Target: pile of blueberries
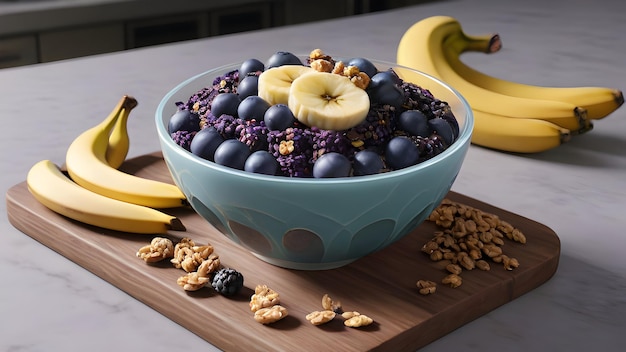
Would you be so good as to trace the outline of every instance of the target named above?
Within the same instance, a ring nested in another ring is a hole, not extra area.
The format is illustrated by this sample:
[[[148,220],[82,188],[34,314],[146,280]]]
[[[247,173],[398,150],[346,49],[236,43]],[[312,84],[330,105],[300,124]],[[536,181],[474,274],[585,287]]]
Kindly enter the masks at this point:
[[[371,109],[365,121],[349,130],[339,131],[322,130],[301,124],[285,104],[270,105],[258,95],[258,76],[266,69],[283,65],[306,65],[297,56],[288,52],[276,52],[265,64],[257,59],[248,59],[236,70],[215,78],[212,84],[195,93],[186,103],[178,102],[178,111],[169,119],[168,130],[175,142],[195,155],[222,165],[250,172],[271,175],[324,178],[370,175],[409,167],[440,154],[456,140],[460,127],[447,103],[436,98],[426,89],[400,79],[393,70],[379,71],[373,63],[363,58],[354,58],[346,61],[346,66],[353,65],[372,78],[366,90],[371,100]]]

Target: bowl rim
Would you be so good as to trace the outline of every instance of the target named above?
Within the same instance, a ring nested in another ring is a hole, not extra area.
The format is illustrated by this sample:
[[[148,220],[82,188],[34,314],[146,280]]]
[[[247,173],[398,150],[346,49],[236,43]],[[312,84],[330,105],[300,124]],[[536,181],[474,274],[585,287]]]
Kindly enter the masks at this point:
[[[329,184],[348,184],[370,182],[375,182],[385,179],[392,179],[401,177],[442,162],[449,156],[460,149],[464,148],[468,144],[473,132],[474,122],[473,112],[467,100],[453,87],[441,80],[427,73],[388,61],[366,58],[376,64],[386,65],[390,68],[397,67],[415,72],[433,81],[448,90],[460,101],[461,105],[466,112],[465,120],[457,138],[452,145],[443,152],[434,157],[414,165],[401,169],[383,173],[369,175],[333,178],[305,178],[267,175],[243,171],[218,164],[195,155],[174,142],[167,131],[165,117],[163,113],[171,98],[190,83],[203,76],[207,76],[212,72],[221,74],[239,67],[243,61],[226,64],[204,71],[186,79],[168,91],[158,104],[155,114],[157,133],[161,142],[171,147],[173,151],[185,158],[219,172],[223,172],[237,177],[246,178],[254,181],[310,185]]]

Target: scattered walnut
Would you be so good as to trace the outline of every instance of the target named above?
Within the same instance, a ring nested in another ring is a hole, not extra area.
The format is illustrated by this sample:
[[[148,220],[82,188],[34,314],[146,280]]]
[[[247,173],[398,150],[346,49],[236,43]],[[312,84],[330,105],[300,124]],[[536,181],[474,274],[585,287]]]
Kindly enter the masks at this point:
[[[341,313],[342,309],[341,301],[340,303],[339,301],[335,302],[328,294],[324,294],[322,298],[322,308],[326,310],[331,310],[338,313]]]
[[[152,239],[150,244],[145,246],[141,248],[137,251],[136,256],[142,259],[146,262],[152,263],[153,262],[157,262],[174,256],[174,247],[173,242],[169,239],[161,237],[156,237]]]
[[[255,288],[255,293],[251,297],[250,303],[249,303],[251,311],[255,312],[260,309],[265,308],[271,307],[280,303],[279,294],[275,291],[270,288],[266,285],[257,285]]]
[[[479,260],[477,261],[476,262],[476,267],[480,269],[481,270],[485,271],[489,271],[490,269],[490,265],[487,261],[483,260]]]
[[[215,254],[211,254],[209,257],[202,261],[202,262],[198,267],[196,272],[199,276],[206,277],[210,277],[211,274],[217,271],[220,267],[221,263],[219,257]]]
[[[507,232],[507,236],[508,238],[520,243],[525,244],[526,242],[526,238],[524,234],[518,229],[514,229],[510,232]]]
[[[517,259],[508,257],[509,256],[503,255],[502,256],[502,263],[505,269],[508,270],[512,270],[515,268],[519,267],[519,263]]]
[[[332,320],[336,315],[335,311],[329,310],[324,310],[322,311],[315,311],[308,314],[307,314],[305,318],[312,324],[315,325],[321,325],[326,323]]]
[[[451,275],[448,275],[442,279],[442,283],[448,285],[453,288],[456,288],[462,285],[462,279],[459,275],[453,274],[449,274]]]
[[[453,264],[451,263],[447,265],[445,269],[449,272],[453,274],[460,275],[462,272],[462,267],[457,264]]]
[[[272,307],[266,308],[262,308],[254,312],[254,319],[258,322],[264,324],[268,324],[273,323],[282,319],[288,315],[288,312],[286,308],[280,305],[273,305]]]
[[[186,291],[195,291],[200,289],[204,287],[209,282],[209,278],[200,276],[194,272],[193,273],[189,273],[177,279],[177,284],[182,287]]]
[[[212,245],[197,246],[191,241],[182,241],[175,246],[174,257],[170,262],[177,268],[181,268],[187,272],[193,272],[197,270],[201,263],[209,258],[212,254],[214,250]]]
[[[357,328],[369,325],[373,323],[373,319],[365,315],[356,313],[358,314],[356,315],[355,315],[344,321],[345,326]]]
[[[435,232],[433,238],[424,244],[421,250],[430,256],[430,260],[437,261],[445,260],[450,262],[444,267],[452,274],[445,277],[442,282],[456,288],[462,284],[460,275],[463,269],[471,270],[477,267],[485,271],[490,270],[490,265],[485,259],[489,258],[496,263],[502,263],[506,270],[512,270],[520,266],[516,258],[510,258],[502,252],[505,238],[524,244],[526,243],[526,238],[522,232],[509,223],[500,219],[497,215],[484,212],[478,209],[445,198],[438,207],[427,218],[444,230]]]
[[[419,291],[420,294],[425,295],[432,294],[436,292],[436,283],[432,281],[426,280],[421,280],[417,281],[416,286],[418,287]]]

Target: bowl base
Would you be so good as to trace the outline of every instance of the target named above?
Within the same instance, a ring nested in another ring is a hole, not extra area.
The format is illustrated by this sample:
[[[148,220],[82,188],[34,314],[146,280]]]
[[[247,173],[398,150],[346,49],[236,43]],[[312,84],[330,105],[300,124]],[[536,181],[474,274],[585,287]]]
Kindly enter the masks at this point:
[[[260,255],[256,253],[251,253],[256,257],[261,260],[270,264],[288,269],[303,270],[311,271],[322,270],[326,270],[335,269],[344,266],[353,262],[359,258],[337,261],[333,262],[313,263],[294,262],[290,261],[273,258],[268,257]]]

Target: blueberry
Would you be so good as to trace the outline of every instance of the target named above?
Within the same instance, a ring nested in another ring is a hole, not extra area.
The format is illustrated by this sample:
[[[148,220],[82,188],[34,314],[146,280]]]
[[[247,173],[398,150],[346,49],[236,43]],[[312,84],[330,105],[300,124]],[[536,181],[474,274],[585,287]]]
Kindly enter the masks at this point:
[[[379,154],[371,150],[362,150],[354,154],[353,173],[355,176],[359,176],[375,174],[379,173],[384,169],[384,164],[382,159]]]
[[[441,118],[434,118],[430,120],[429,119],[428,123],[430,127],[435,133],[441,137],[448,146],[451,145],[454,140],[454,133],[452,128],[450,124],[445,120]]]
[[[264,122],[268,129],[273,130],[277,130],[282,131],[289,127],[294,123],[295,119],[294,115],[287,105],[283,104],[276,104],[267,109],[264,115]]]
[[[194,137],[191,142],[190,151],[194,154],[202,158],[212,161],[214,161],[214,155],[217,148],[224,140],[217,130],[213,127],[208,127],[199,131]]]
[[[418,147],[407,137],[403,136],[399,136],[391,139],[388,143],[385,149],[385,157],[388,165],[394,169],[401,169],[416,164],[420,154]]]
[[[198,115],[188,110],[179,110],[174,114],[173,114],[168,123],[168,131],[170,134],[179,131],[187,131],[192,132],[200,130],[200,119]]]
[[[279,169],[279,164],[275,157],[270,153],[264,150],[260,150],[251,154],[246,160],[244,166],[244,171],[262,174],[271,175],[276,175]]]
[[[219,117],[224,114],[236,117],[238,116],[238,108],[241,101],[238,95],[234,93],[225,93],[227,92],[216,95],[211,104],[211,112],[215,117]]]
[[[398,85],[398,78],[393,72],[387,71],[376,73],[372,78],[367,89],[367,91],[371,100],[376,103],[383,104],[387,104],[399,108],[401,107],[404,101],[404,93]]]
[[[348,158],[342,154],[335,152],[328,152],[319,157],[313,165],[313,177],[319,178],[349,177],[351,169],[351,164]]]
[[[370,61],[364,58],[357,57],[351,59],[347,61],[347,66],[354,66],[358,67],[361,72],[365,72],[370,78],[374,76],[378,71],[377,67]]]
[[[258,94],[258,76],[254,75],[250,75],[252,76],[247,76],[242,79],[239,84],[237,88],[237,93],[240,99],[244,99],[249,96],[256,95]]]
[[[302,65],[302,61],[295,55],[289,52],[279,51],[274,54],[268,59],[266,67],[271,68],[280,66],[285,65]]]
[[[241,64],[239,71],[239,77],[241,78],[249,74],[249,73],[253,73],[259,71],[264,71],[264,64],[260,60],[253,58],[246,60]]]
[[[247,145],[236,139],[227,139],[216,148],[214,155],[214,161],[218,164],[241,170],[244,169],[245,162],[251,152]]]
[[[455,141],[458,136],[460,131],[459,123],[451,110],[447,109],[440,117],[445,120],[449,123],[452,129]]]
[[[258,121],[263,120],[265,112],[270,108],[270,104],[258,96],[254,95],[253,96],[249,96],[243,99],[239,105],[238,110],[238,116],[246,120],[250,120],[254,119]]]
[[[422,112],[418,110],[408,110],[401,113],[398,118],[398,123],[400,128],[406,132],[411,135],[416,136],[428,137],[431,133],[431,128],[429,127],[428,120],[427,116]]]

